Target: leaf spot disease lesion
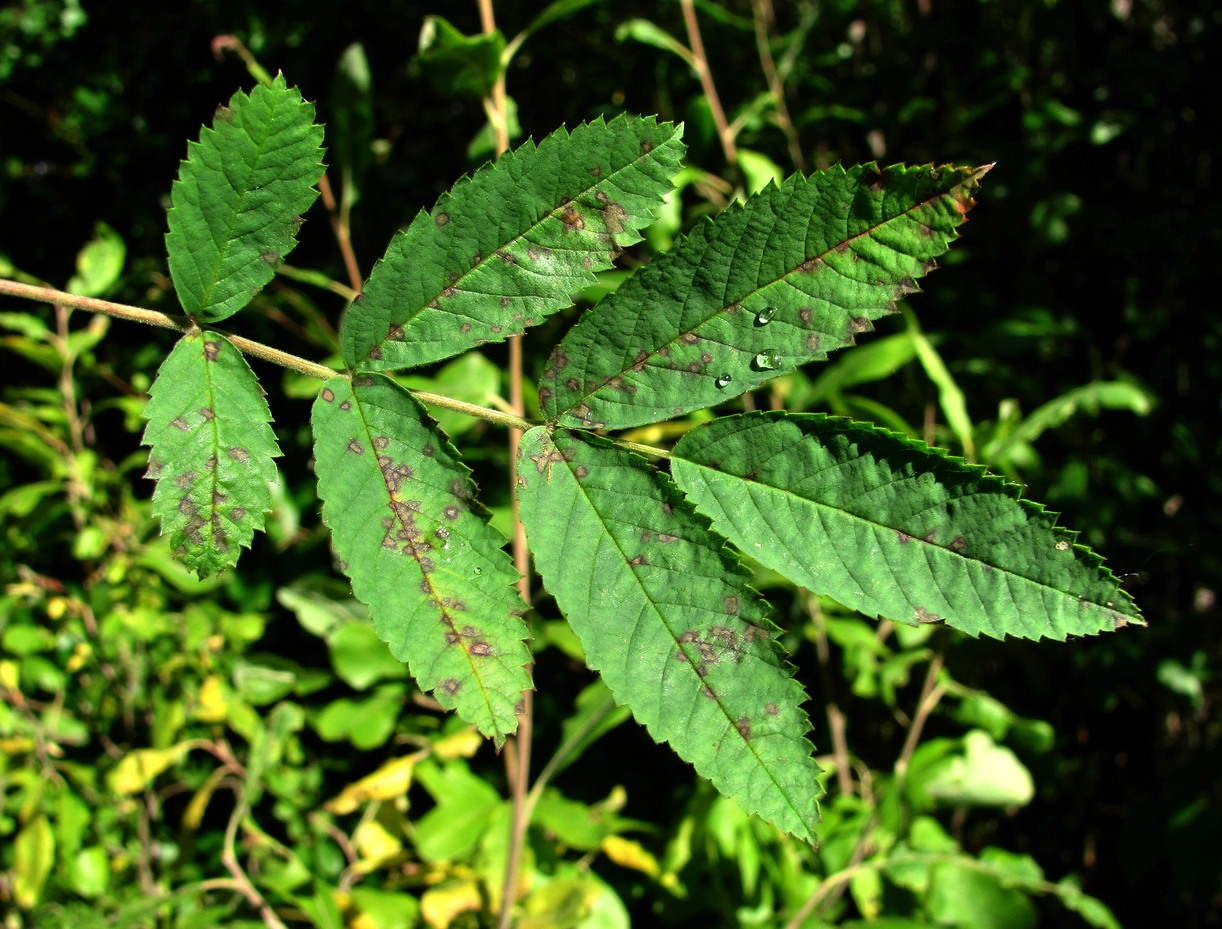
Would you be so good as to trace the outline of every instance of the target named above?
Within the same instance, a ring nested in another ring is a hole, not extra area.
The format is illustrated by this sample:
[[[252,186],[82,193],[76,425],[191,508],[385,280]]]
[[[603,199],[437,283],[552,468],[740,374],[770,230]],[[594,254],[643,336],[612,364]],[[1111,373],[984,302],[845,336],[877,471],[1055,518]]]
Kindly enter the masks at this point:
[[[231,446],[226,451],[227,456],[232,460],[240,464],[244,464],[250,461],[250,454],[245,448],[237,446]]]
[[[222,343],[218,340],[209,340],[205,339],[204,344],[204,353],[206,361],[213,362],[219,358]]]
[[[180,416],[181,417],[176,417],[170,421],[170,424],[181,431],[189,431],[191,427],[189,422],[185,418]]]
[[[435,224],[439,227],[447,226],[451,221],[450,215],[444,211],[436,213],[434,220]]]
[[[744,740],[750,740],[752,733],[751,725],[747,716],[740,716],[735,723],[735,728]]]
[[[364,452],[364,446],[356,438],[352,438],[346,447],[347,451],[361,456]]]
[[[946,621],[937,614],[931,612],[925,608],[919,606],[914,608],[914,617],[918,623],[925,624],[942,624]]]

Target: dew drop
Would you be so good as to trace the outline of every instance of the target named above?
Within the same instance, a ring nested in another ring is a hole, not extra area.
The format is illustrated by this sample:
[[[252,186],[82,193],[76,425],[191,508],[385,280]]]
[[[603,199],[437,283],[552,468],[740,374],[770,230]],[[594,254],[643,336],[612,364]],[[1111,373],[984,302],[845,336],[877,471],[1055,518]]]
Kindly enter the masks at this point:
[[[779,353],[773,350],[764,350],[755,356],[754,363],[757,368],[763,370],[770,370],[778,367],[781,360]]]
[[[715,383],[718,388],[725,388],[731,383],[733,379],[732,375],[728,373],[724,373],[717,378]]]
[[[759,311],[755,318],[756,325],[763,326],[768,324],[774,317],[777,312],[777,308],[772,306],[768,306]]]

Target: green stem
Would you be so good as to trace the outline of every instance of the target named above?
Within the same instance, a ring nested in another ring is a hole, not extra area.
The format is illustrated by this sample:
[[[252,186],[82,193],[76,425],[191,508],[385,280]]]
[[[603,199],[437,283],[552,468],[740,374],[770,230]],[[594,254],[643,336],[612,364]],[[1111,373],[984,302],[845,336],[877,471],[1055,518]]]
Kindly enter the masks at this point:
[[[76,295],[51,288],[31,285],[7,279],[0,279],[0,293],[57,306],[65,306],[182,332],[188,332],[194,324],[190,317],[173,315],[104,300]],[[330,367],[243,337],[221,332],[233,345],[248,356],[255,357],[308,376],[325,380],[345,373]],[[423,403],[468,415],[502,427],[524,431],[536,425],[522,416],[424,391],[411,391]],[[653,457],[670,458],[669,451],[617,438],[619,446]]]

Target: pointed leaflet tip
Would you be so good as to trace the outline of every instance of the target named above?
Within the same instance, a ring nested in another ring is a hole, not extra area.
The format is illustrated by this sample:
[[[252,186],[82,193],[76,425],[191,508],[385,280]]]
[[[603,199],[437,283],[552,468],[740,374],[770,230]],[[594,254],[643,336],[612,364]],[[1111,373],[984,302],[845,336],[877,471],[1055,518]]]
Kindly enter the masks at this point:
[[[580,319],[558,347],[556,356],[574,360],[569,366],[549,365],[539,386],[545,415],[551,421],[575,427],[623,428],[656,422],[725,401],[849,344],[875,320],[895,310],[896,299],[910,292],[949,247],[971,206],[977,169],[933,166],[880,168],[871,164],[850,169],[836,168],[807,177],[794,176],[701,224],[666,254],[661,254]],[[763,354],[776,357],[776,367],[763,368],[755,362]]]
[[[257,85],[249,96],[240,91],[217,113],[213,126],[204,129],[198,142],[188,143],[188,158],[180,164],[179,177],[173,184],[166,242],[170,274],[184,312],[211,323],[237,313],[274,276],[276,265],[295,247],[298,219],[319,195],[315,186],[322,173],[322,127],[313,124],[314,108],[279,75],[270,86]]]
[[[1055,524],[1055,514],[1019,497],[1018,487],[922,443],[873,426],[818,414],[759,413],[721,418],[688,432],[673,450],[672,473],[694,504],[741,549],[796,583],[864,613],[910,624],[944,622],[972,635],[1065,639],[1069,635],[1088,635],[1143,621],[1135,605],[1097,555],[1073,542],[1074,534]],[[722,503],[733,500],[732,514]]]
[[[668,480],[643,459],[592,436],[538,426],[523,436],[518,464],[519,503],[538,571],[583,645],[588,662],[656,740],[665,741],[723,793],[792,835],[813,842],[820,789],[802,703],[807,697],[783,659],[764,603],[749,585],[746,571]]]
[[[608,268],[623,247],[636,242],[669,191],[683,153],[680,127],[637,117],[619,117],[608,123],[596,122],[556,132],[537,145],[528,142],[462,180],[395,238],[363,287],[364,300],[350,307],[342,326],[341,345],[346,365],[364,370],[388,370],[421,365],[456,355],[476,345],[505,340],[572,303],[572,295],[596,280],[593,273]]]
[[[220,334],[195,329],[183,336],[160,367],[143,414],[148,421],[142,442],[151,446],[149,476],[157,481],[152,505],[175,554],[202,577],[236,564],[241,547],[249,546],[255,531],[263,529],[264,515],[271,507],[271,483],[278,478],[273,460],[281,454],[270,426],[271,413],[255,375],[236,348]]]
[[[469,470],[410,393],[381,375],[365,375],[351,380],[338,376],[326,382],[314,404],[312,414],[319,493],[323,503],[323,516],[357,598],[369,606],[375,629],[397,659],[405,661],[420,686],[500,745],[517,727],[515,708],[523,691],[530,688],[523,605],[514,588],[518,576],[502,546],[504,541],[474,504]]]

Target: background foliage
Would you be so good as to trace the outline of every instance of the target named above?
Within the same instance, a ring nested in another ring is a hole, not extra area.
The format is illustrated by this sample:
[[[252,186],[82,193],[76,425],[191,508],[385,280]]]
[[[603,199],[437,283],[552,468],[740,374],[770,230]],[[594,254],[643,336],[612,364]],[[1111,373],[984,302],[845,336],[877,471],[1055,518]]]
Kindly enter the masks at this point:
[[[907,764],[910,780],[971,734],[961,757],[983,757],[1001,742],[1031,777],[998,798],[964,797],[930,775],[905,837],[923,848],[962,846],[984,863],[1027,854],[1055,881],[1072,874],[1125,923],[1206,926],[1222,923],[1222,878],[1211,838],[1222,829],[1218,717],[1219,433],[1222,322],[1205,291],[1222,224],[1208,130],[1220,116],[1206,69],[1222,20],[1210,4],[969,2],[953,5],[883,1],[776,4],[772,36],[794,134],[777,124],[748,3],[699,4],[707,58],[738,139],[740,176],[727,166],[700,82],[664,38],[685,36],[678,3],[580,4],[527,39],[507,74],[522,137],[625,110],[685,121],[691,171],[671,223],[650,231],[654,248],[727,199],[733,185],[790,173],[798,150],[807,166],[866,161],[996,163],[967,233],[904,321],[888,322],[841,361],[787,380],[789,408],[846,412],[931,437],[1021,480],[1129,579],[1151,627],[1065,645],[938,639],[947,692]],[[308,466],[307,402],[317,385],[261,370],[281,430],[282,478],[267,526],[239,572],[200,583],[174,563],[151,518],[139,410],[171,336],[7,301],[0,316],[6,376],[0,397],[0,869],[0,904],[12,925],[78,923],[140,898],[175,892],[178,924],[262,924],[238,874],[285,910],[324,926],[358,918],[389,927],[410,898],[461,912],[482,875],[495,887],[505,813],[500,759],[430,708],[400,712],[411,691],[331,567]],[[413,3],[195,3],[171,15],[134,5],[31,0],[0,12],[0,271],[172,311],[163,240],[170,181],[190,139],[247,76],[238,59],[212,56],[215,35],[237,33],[269,68],[284,70],[330,126],[371,127],[374,144],[346,151],[329,137],[331,174],[363,178],[352,211],[355,250],[366,271],[391,234],[489,153],[479,99],[444,93],[446,69],[412,57],[425,12],[443,12],[466,34],[479,31],[474,5],[434,11]],[[791,848],[730,809],[634,725],[612,730],[540,797],[530,852],[560,909],[575,865],[587,859],[640,919],[675,924],[746,924],[806,898],[812,879]],[[830,752],[839,708],[853,756],[850,784],[824,806],[824,868],[851,862],[868,819],[893,815],[869,802],[899,754],[933,648],[775,586],[766,591],[809,679],[819,751]],[[572,710],[603,701],[566,634],[543,613],[537,739],[553,747],[572,733]],[[334,328],[343,300],[280,277],[260,298],[255,338],[305,341],[318,357],[339,357]],[[498,431],[457,416],[446,422],[503,526],[506,455]],[[503,348],[430,369],[418,386],[459,385],[480,402],[502,393]],[[342,276],[322,211],[314,211],[292,263]],[[1016,925],[1082,925],[1064,906],[1001,897]],[[973,875],[952,872],[921,892],[937,922],[960,924],[953,901]],[[829,919],[868,918],[881,890],[862,877],[823,911]],[[571,314],[526,343],[528,375],[537,375]],[[509,37],[532,21],[537,4],[505,0],[496,17]],[[351,42],[363,43],[372,97],[361,100]]]

